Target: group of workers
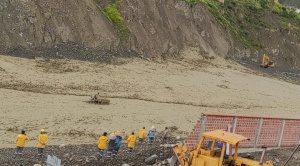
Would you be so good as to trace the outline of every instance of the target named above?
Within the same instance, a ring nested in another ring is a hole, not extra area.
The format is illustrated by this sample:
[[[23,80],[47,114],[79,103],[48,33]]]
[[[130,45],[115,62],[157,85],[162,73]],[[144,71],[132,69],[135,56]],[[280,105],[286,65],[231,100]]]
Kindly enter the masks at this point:
[[[98,157],[102,157],[104,156],[104,152],[107,151],[107,157],[111,157],[117,155],[121,145],[122,138],[120,135],[120,131],[115,131],[117,132],[112,132],[108,137],[107,132],[104,132],[103,135],[99,138],[98,143]],[[152,126],[147,133],[145,127],[144,127],[139,130],[138,141],[137,138],[134,133],[133,131],[129,137],[128,137],[126,141],[127,145],[127,153],[131,153],[133,151],[136,142],[143,143],[147,136],[148,136],[149,140],[148,144],[153,144],[156,136],[157,132],[154,126]],[[163,143],[166,143],[169,136],[170,131],[167,126],[163,132],[162,139]]]
[[[26,142],[28,139],[28,138],[24,130],[23,130],[22,129],[21,134],[18,135],[16,139],[16,143],[17,147],[14,156],[15,158],[22,155],[24,147],[25,147]],[[43,129],[41,129],[41,131],[38,137],[37,148],[38,146],[38,153],[37,158],[41,158],[43,154],[44,149],[46,145],[48,142],[48,137],[45,130]]]
[[[103,157],[105,152],[106,152],[107,157],[111,157],[117,155],[120,148],[122,139],[120,131],[114,131],[116,132],[111,132],[109,136],[108,136],[107,132],[104,132],[102,136],[101,135],[98,141],[98,149],[97,156],[99,157]],[[138,141],[139,143],[143,143],[147,136],[148,136],[149,140],[148,144],[150,144],[150,145],[154,143],[157,132],[154,126],[152,126],[147,133],[145,127],[144,127],[139,130]],[[38,141],[37,144],[38,150],[37,159],[40,159],[43,155],[44,150],[46,145],[48,142],[48,137],[45,130],[41,128],[41,131],[38,137]],[[17,136],[16,141],[17,146],[14,157],[16,158],[17,157],[22,155],[26,142],[28,139],[24,130],[20,132],[22,133]],[[133,150],[137,141],[137,137],[136,137],[134,132],[132,132],[130,136],[126,139],[127,147],[128,147],[127,152],[127,153],[131,153]],[[167,126],[163,132],[162,137],[163,144],[164,143],[166,143],[168,138],[169,138],[170,130]]]

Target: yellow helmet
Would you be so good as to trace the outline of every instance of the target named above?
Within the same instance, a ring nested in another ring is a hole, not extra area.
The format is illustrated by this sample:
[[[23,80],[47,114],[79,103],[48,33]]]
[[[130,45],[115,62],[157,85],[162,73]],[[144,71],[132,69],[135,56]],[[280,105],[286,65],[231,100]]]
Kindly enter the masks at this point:
[[[41,132],[45,132],[45,129],[41,129]]]
[[[111,136],[115,136],[115,133],[113,132],[109,135]]]

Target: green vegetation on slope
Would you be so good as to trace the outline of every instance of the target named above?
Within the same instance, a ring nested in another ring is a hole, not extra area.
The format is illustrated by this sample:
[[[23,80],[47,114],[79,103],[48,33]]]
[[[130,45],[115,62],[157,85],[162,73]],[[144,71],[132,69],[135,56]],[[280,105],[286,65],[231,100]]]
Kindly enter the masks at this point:
[[[185,0],[186,2],[193,6],[194,5],[195,5],[200,1],[198,0]]]
[[[110,3],[102,10],[98,5],[98,9],[114,24],[118,29],[119,36],[123,38],[128,36],[130,32],[128,28],[125,24],[124,20],[119,10],[120,2],[120,0],[110,0]]]
[[[299,23],[300,25],[300,14],[292,10],[290,10],[285,7],[279,3],[275,3],[272,8],[273,13],[277,14],[286,18],[291,18],[297,20]]]
[[[288,9],[279,3],[275,3],[271,0],[225,0],[224,4],[220,3],[216,0],[184,0],[192,6],[198,3],[202,3],[206,5],[210,11],[221,25],[231,32],[232,35],[245,46],[250,47],[263,47],[252,39],[251,38],[249,30],[249,27],[253,27],[257,29],[264,28],[271,28],[271,25],[261,19],[266,11],[271,11],[279,16],[284,18],[284,22],[282,23],[285,28],[289,28],[290,25],[289,20],[290,19],[298,20],[300,26],[300,15],[294,11]]]

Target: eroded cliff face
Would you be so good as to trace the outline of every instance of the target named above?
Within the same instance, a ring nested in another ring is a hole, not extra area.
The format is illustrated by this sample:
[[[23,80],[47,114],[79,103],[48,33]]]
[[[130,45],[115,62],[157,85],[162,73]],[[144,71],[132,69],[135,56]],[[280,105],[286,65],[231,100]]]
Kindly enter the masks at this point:
[[[123,55],[129,56],[138,54],[145,57],[159,59],[162,57],[175,56],[179,54],[181,50],[188,46],[199,48],[200,53],[213,56],[220,55],[224,56],[228,51],[230,47],[230,43],[226,33],[219,27],[215,25],[211,16],[207,10],[200,5],[196,7],[192,8],[183,1],[169,0],[156,0],[138,1],[132,0],[122,1],[120,9],[126,24],[130,31],[130,35],[125,39],[121,39],[118,35],[117,29],[111,21],[107,19],[97,6],[98,2],[103,8],[109,3],[106,1],[80,0],[82,1],[64,0],[2,0],[0,3],[0,15],[1,19],[0,30],[1,35],[0,48],[1,53],[28,57],[39,56],[61,57],[85,59],[94,59],[97,57],[106,56],[104,57]]]
[[[57,0],[38,0],[34,1],[30,0],[10,0],[6,1],[4,0],[1,4],[1,13],[2,21],[1,30],[3,39],[1,43],[5,46],[8,47],[19,44],[25,47],[51,46],[51,44],[56,43],[76,42],[82,46],[91,47],[97,47],[110,48],[117,39],[110,24],[107,24],[107,19],[97,11],[93,2],[88,0],[83,1],[63,0],[65,1]]]
[[[271,28],[248,26],[244,27],[250,32],[249,36],[261,47],[247,49],[233,38],[228,31],[218,23],[214,17],[203,4],[199,4],[192,7],[183,0],[121,0],[119,6],[119,11],[123,17],[125,26],[129,29],[129,34],[125,37],[121,37],[118,31],[118,27],[102,12],[110,2],[109,0],[41,0],[2,0],[0,3],[0,16],[1,20],[0,29],[1,40],[0,41],[0,54],[4,54],[32,58],[32,57],[41,56],[87,60],[108,61],[115,57],[126,56],[138,56],[160,61],[168,57],[175,57],[188,48],[196,48],[200,56],[208,57],[219,56],[248,61],[255,64],[260,63],[261,57],[264,53],[271,55],[272,59],[277,62],[278,66],[294,69],[299,69],[300,57],[299,59],[300,41],[300,35],[294,30],[290,30],[282,29],[280,20],[269,11],[260,15]]]
[[[173,55],[175,56],[179,54],[181,50],[182,50],[188,46],[198,48],[201,54],[204,54],[210,56],[214,56],[218,55],[225,56],[230,48],[231,47],[231,43],[227,33],[217,25],[212,16],[203,6],[199,5],[191,7],[183,1],[175,0],[150,0],[144,1],[122,0],[122,14],[124,17],[128,26],[132,33],[132,49],[141,52],[149,57],[164,57]]]
[[[300,48],[300,31],[297,29],[300,28],[300,24],[295,21],[291,23],[289,28],[283,26],[284,24],[288,24],[285,18],[279,16],[274,14],[270,11],[263,13],[256,13],[251,16],[254,17],[259,17],[260,26],[254,25],[249,25],[245,27],[248,31],[249,38],[253,40],[258,46],[253,48],[244,48],[240,46],[239,47],[236,41],[231,53],[230,52],[229,57],[240,61],[241,60],[257,68],[260,63],[261,63],[262,57],[265,54],[269,55],[272,61],[276,62],[276,66],[275,70],[287,71],[288,70],[295,70],[296,73],[300,68],[300,56],[299,52]]]
[[[1,53],[31,57],[29,56],[65,56],[72,57],[72,55],[78,53],[76,56],[80,56],[79,54],[96,54],[96,52],[90,51],[93,49],[104,52],[113,51],[118,47],[118,37],[114,31],[113,25],[108,22],[107,18],[100,13],[92,0],[72,1],[74,0],[34,0],[2,0],[0,3],[0,15],[1,19],[0,30],[1,35],[0,48]]]

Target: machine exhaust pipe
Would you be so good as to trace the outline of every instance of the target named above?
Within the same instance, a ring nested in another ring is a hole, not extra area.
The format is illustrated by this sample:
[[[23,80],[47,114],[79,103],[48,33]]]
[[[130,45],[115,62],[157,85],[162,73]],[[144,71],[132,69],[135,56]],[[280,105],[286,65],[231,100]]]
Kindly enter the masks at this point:
[[[263,150],[262,155],[260,159],[259,165],[262,166],[263,166],[263,162],[267,148],[264,146],[262,148]]]

